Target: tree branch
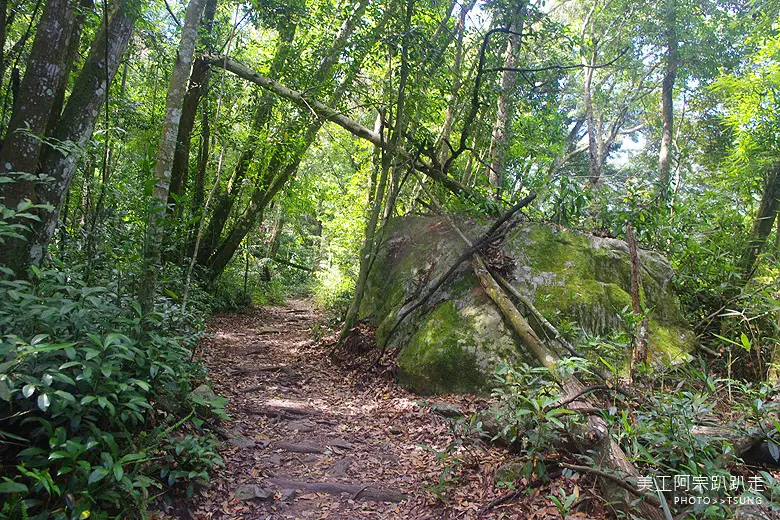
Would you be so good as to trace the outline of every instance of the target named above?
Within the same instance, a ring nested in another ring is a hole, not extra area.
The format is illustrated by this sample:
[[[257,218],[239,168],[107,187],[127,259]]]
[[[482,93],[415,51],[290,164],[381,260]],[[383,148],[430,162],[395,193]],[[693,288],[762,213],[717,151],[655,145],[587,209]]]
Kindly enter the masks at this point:
[[[313,113],[321,119],[335,123],[354,135],[370,142],[381,149],[400,155],[404,159],[410,161],[416,169],[438,182],[457,195],[464,195],[471,198],[479,198],[467,188],[457,181],[449,177],[440,169],[420,161],[417,155],[409,152],[401,147],[395,147],[390,143],[382,139],[378,133],[362,125],[339,111],[303,94],[287,87],[250,69],[245,65],[226,56],[211,56],[205,59],[214,66],[222,68],[275,94],[294,103],[305,110]]]
[[[578,64],[568,65],[561,65],[557,64],[538,68],[524,68],[502,67],[493,68],[484,70],[484,72],[491,72],[512,71],[525,73],[530,72],[541,72],[549,70],[591,69],[600,69],[609,67],[615,63],[626,54],[629,49],[625,48],[618,56],[606,63],[597,65]]]

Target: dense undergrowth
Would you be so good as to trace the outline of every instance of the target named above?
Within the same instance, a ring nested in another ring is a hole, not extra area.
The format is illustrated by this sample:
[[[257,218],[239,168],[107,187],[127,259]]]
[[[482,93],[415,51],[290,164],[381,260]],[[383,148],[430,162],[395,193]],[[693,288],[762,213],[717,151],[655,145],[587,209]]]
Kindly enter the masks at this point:
[[[172,292],[158,302],[157,311],[145,314],[116,273],[107,272],[105,285],[88,284],[83,278],[84,266],[68,266],[56,261],[48,268],[31,267],[25,279],[16,279],[4,267],[0,287],[0,511],[0,519],[67,519],[144,517],[149,503],[157,497],[193,492],[194,486],[208,480],[211,469],[222,464],[215,437],[205,427],[208,422],[225,416],[224,401],[193,390],[206,378],[202,366],[192,358],[209,309],[205,295],[197,288],[186,313]],[[35,218],[26,207],[11,211],[1,205],[0,242],[16,236],[25,219]]]
[[[3,498],[0,518],[93,518],[142,516],[150,499],[170,490],[191,493],[195,484],[208,480],[209,470],[221,463],[214,436],[204,429],[205,422],[224,415],[224,401],[208,402],[191,390],[205,378],[201,364],[192,361],[193,351],[202,328],[205,310],[196,306],[186,313],[169,299],[155,312],[143,316],[137,303],[114,285],[88,286],[74,270],[60,265],[50,269],[32,269],[28,280],[0,281],[0,457],[2,461],[0,492]]]

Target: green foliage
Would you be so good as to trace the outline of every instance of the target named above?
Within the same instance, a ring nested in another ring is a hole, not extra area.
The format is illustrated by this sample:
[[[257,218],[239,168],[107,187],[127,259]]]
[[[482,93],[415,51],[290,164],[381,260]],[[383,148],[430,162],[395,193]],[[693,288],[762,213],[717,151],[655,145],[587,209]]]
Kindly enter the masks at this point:
[[[174,306],[163,306],[163,312],[141,316],[138,304],[112,287],[91,287],[73,273],[60,269],[33,269],[29,280],[0,280],[0,378],[0,442],[9,463],[0,492],[6,497],[0,518],[103,518],[110,512],[128,515],[140,514],[152,493],[183,486],[191,494],[194,484],[208,480],[208,471],[221,462],[213,437],[198,432],[204,418],[219,412],[224,403],[203,403],[190,398],[191,382],[203,376],[199,365],[189,361],[199,325]]]
[[[523,469],[523,474],[529,478],[535,474],[540,477],[546,477],[547,473],[544,463],[545,453],[561,440],[567,430],[567,424],[580,419],[570,411],[557,405],[562,399],[561,389],[554,381],[555,374],[545,367],[532,367],[522,364],[515,367],[503,365],[496,370],[496,381],[498,385],[491,394],[498,400],[494,412],[496,420],[500,426],[498,436],[527,456],[527,461]],[[569,358],[561,361],[556,370],[559,375],[570,374],[574,370],[582,370],[584,360]]]

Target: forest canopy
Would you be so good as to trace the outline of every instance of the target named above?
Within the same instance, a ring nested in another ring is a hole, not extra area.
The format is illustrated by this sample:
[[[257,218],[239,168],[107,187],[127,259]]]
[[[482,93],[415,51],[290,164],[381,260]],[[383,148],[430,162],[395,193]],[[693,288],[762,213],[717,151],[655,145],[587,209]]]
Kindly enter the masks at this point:
[[[204,327],[212,314],[283,302],[293,295],[316,303],[328,318],[312,328],[323,359],[351,358],[353,345],[365,341],[366,373],[394,363],[417,320],[451,294],[450,277],[468,271],[473,289],[488,301],[531,364],[496,368],[493,396],[505,426],[488,435],[526,456],[525,484],[553,478],[544,455],[554,438],[572,430],[571,458],[557,475],[579,471],[598,481],[611,511],[643,518],[723,518],[735,509],[678,507],[638,487],[639,470],[726,477],[748,470],[741,457],[758,446],[770,453],[762,463],[780,462],[776,391],[780,370],[780,2],[773,0],[562,0],[250,0],[0,0],[0,498],[0,518],[144,517],[161,495],[188,499],[221,468],[226,400],[208,390]],[[623,252],[625,305],[610,307],[618,325],[595,334],[537,292],[530,299],[510,274],[525,260],[505,254],[504,241],[521,222],[553,228],[558,237],[603,237]],[[413,229],[415,218],[432,218],[456,237],[459,257],[448,272],[438,244],[408,272],[400,293],[375,294],[378,279],[391,280],[394,229]],[[690,334],[685,361],[656,365],[648,359],[662,306],[669,303]],[[664,256],[673,272],[661,285],[675,296],[659,298],[648,281],[667,265],[643,255],[650,250]],[[399,299],[384,323],[367,309]],[[685,417],[688,441],[676,440],[675,416]],[[564,517],[573,504],[558,496],[557,509]],[[444,505],[450,484],[431,493]],[[699,427],[722,428],[702,442]],[[634,478],[629,490],[613,481]],[[610,364],[614,351],[626,366]]]

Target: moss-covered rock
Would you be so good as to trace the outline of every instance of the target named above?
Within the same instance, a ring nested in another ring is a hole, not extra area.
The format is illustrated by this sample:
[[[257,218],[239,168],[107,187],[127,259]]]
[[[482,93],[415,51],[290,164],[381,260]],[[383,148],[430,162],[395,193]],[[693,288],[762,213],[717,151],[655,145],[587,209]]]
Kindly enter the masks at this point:
[[[389,346],[402,346],[398,357],[399,377],[404,385],[420,393],[485,392],[492,386],[492,371],[499,364],[529,361],[516,336],[505,324],[500,313],[480,288],[468,262],[464,262],[452,278],[440,288],[424,307],[411,314],[389,340]],[[593,334],[605,335],[615,330],[625,329],[624,318],[631,310],[629,257],[627,245],[622,241],[596,237],[543,224],[523,224],[512,231],[504,241],[504,253],[516,261],[512,283],[555,323],[570,322]],[[431,217],[405,217],[393,220],[385,232],[386,239],[373,268],[361,309],[361,317],[370,319],[378,326],[377,340],[383,344],[400,308],[415,301],[431,282],[443,274],[465,248],[443,219]],[[642,304],[650,310],[649,333],[651,361],[682,361],[692,346],[693,338],[690,327],[682,317],[676,296],[670,290],[671,268],[661,255],[650,251],[640,251],[643,275]],[[462,224],[469,235],[477,237],[486,226],[475,222]]]

